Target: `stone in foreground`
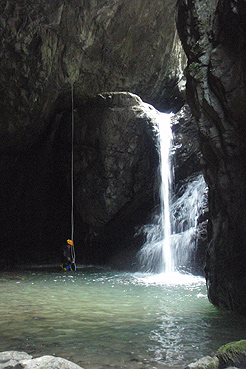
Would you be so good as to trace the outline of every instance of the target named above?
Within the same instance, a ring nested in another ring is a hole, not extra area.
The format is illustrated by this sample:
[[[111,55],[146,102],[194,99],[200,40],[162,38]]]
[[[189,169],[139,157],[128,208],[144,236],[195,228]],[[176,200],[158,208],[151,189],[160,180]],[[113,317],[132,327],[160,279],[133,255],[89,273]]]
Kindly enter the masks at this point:
[[[81,367],[65,359],[59,357],[49,356],[50,355],[39,357],[40,358],[31,359],[33,357],[24,352],[12,351],[8,351],[0,353],[0,369],[22,369],[20,368],[27,369],[39,369],[43,368],[48,369],[82,369]]]

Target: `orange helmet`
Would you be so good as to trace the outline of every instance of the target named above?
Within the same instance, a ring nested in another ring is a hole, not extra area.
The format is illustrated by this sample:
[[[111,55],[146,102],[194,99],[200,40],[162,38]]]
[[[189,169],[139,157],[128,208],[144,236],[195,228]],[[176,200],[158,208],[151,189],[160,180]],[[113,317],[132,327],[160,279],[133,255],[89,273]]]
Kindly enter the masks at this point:
[[[74,244],[72,240],[68,239],[67,242],[69,245],[74,246]]]

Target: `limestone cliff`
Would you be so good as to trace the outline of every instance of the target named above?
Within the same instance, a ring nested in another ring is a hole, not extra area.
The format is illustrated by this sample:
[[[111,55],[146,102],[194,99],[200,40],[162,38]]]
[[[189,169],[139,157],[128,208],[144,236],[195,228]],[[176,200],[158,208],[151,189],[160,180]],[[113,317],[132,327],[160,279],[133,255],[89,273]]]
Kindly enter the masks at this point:
[[[184,56],[175,28],[174,15],[175,0],[162,1],[132,0],[95,1],[83,0],[57,0],[50,2],[46,0],[28,1],[3,0],[0,5],[0,36],[1,40],[0,57],[1,114],[0,121],[0,130],[1,150],[11,147],[22,149],[34,142],[49,123],[49,119],[61,94],[66,97],[74,83],[76,100],[84,100],[88,97],[107,91],[129,91],[138,95],[145,101],[167,110],[179,107],[182,102],[179,87]]]
[[[22,1],[4,0],[0,3],[0,97],[1,202],[1,226],[8,248],[1,253],[5,263],[57,260],[60,254],[60,247],[70,234],[70,223],[71,191],[70,187],[71,129],[71,91],[73,85],[75,128],[75,228],[78,260],[85,262],[105,261],[123,239],[130,246],[125,236],[133,236],[134,226],[145,221],[153,205],[153,194],[155,183],[153,173],[158,163],[154,141],[148,129],[149,118],[140,118],[139,100],[126,93],[121,102],[112,92],[129,92],[139,95],[141,99],[163,110],[178,110],[183,103],[182,86],[182,73],[185,57],[176,31],[174,15],[175,1],[119,0],[53,0]],[[104,229],[105,245],[91,246],[91,239],[98,235],[98,229]],[[136,101],[128,105],[129,101]]]
[[[246,42],[246,1],[208,0],[200,1],[178,0],[177,27],[183,46],[188,58],[188,65],[186,70],[187,82],[187,99],[198,124],[203,160],[203,171],[209,187],[209,207],[210,211],[209,234],[209,247],[206,263],[206,274],[209,298],[215,305],[246,313],[246,271],[245,267],[246,253],[246,185],[245,138],[246,116],[245,110],[246,102],[246,56],[245,52]]]
[[[143,241],[142,236],[134,237],[136,229],[148,221],[154,207],[158,207],[158,179],[156,175],[159,162],[156,144],[155,124],[152,118],[153,109],[142,102],[147,102],[164,111],[177,111],[183,105],[183,70],[186,59],[177,35],[174,16],[175,0],[162,1],[132,0],[95,1],[77,0],[34,1],[29,0],[21,1],[7,0],[0,3],[0,31],[1,35],[0,60],[0,124],[1,204],[1,225],[8,248],[2,249],[3,264],[58,261],[61,253],[61,246],[70,235],[71,199],[71,129],[72,95],[75,126],[74,161],[75,239],[78,260],[84,263],[104,263],[120,261],[121,267],[129,267]],[[200,169],[196,130],[189,113],[182,111],[173,127],[176,134],[176,182],[183,181],[187,176]]]
[[[155,140],[155,123],[153,118],[155,109],[141,100],[138,96],[123,92],[100,94],[74,109],[75,134],[74,141],[74,172],[75,238],[77,259],[84,263],[107,263],[111,257],[121,249],[128,248],[134,253],[134,237],[135,227],[145,223],[154,205],[155,179],[159,161]],[[36,145],[18,154],[2,154],[2,185],[3,196],[1,204],[3,229],[8,248],[1,251],[6,263],[59,261],[62,245],[70,236],[71,226],[71,110],[61,110],[54,115],[49,129]],[[102,241],[106,236],[107,242]],[[131,264],[130,257],[127,265]],[[96,237],[98,242],[93,241]]]

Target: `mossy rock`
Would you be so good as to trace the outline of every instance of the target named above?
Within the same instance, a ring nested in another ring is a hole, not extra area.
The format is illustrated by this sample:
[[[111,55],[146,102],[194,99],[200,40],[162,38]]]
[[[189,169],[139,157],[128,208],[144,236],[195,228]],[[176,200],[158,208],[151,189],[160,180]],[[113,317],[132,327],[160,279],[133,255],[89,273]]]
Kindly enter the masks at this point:
[[[219,348],[215,355],[219,360],[219,369],[220,369],[226,368],[230,366],[235,366],[238,368],[246,368],[246,340],[242,340],[240,341],[232,342],[225,345]]]

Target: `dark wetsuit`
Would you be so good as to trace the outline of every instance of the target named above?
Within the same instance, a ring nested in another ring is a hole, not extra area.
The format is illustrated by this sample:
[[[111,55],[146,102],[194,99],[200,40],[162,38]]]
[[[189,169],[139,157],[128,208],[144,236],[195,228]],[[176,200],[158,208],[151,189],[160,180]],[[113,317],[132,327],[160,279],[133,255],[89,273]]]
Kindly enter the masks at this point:
[[[63,251],[63,258],[62,262],[63,268],[67,269],[68,270],[70,269],[71,261],[71,252],[70,247],[66,244],[65,246],[64,244]]]

